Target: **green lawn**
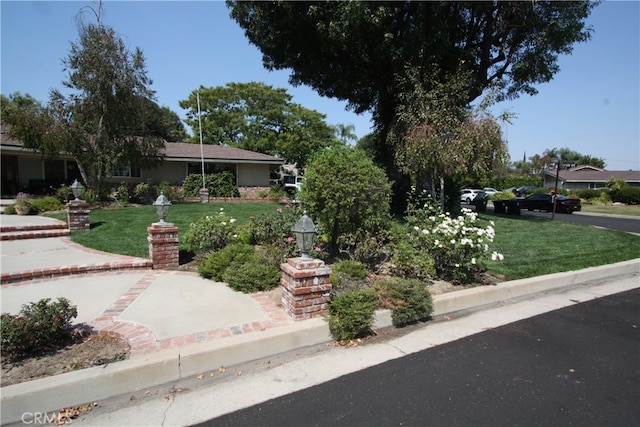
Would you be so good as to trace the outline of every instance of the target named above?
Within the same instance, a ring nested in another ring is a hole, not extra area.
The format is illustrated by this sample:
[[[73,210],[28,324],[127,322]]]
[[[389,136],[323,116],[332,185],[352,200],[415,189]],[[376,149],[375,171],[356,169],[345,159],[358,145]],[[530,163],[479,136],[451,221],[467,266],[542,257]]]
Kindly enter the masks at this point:
[[[504,262],[488,262],[487,266],[490,272],[503,275],[511,280],[608,264],[640,257],[640,237],[620,232],[600,229],[590,226],[546,219],[481,214],[481,221],[495,221],[496,238],[490,249],[504,254]],[[114,209],[97,209],[90,212],[91,230],[84,232],[75,232],[70,236],[73,241],[87,247],[109,252],[148,258],[147,227],[159,220],[152,205]],[[265,202],[261,203],[212,203],[208,204],[184,203],[171,205],[167,221],[174,223],[183,233],[190,224],[204,215],[217,214],[222,207],[228,215],[236,219],[239,224],[249,221],[250,217],[272,211],[284,205],[276,203]],[[66,219],[65,215],[56,215],[60,219]],[[181,243],[181,250],[187,249]]]
[[[596,205],[582,204],[582,212],[593,213],[614,214],[619,215],[640,216],[640,205]]]
[[[147,227],[159,220],[154,206],[146,205],[133,207],[101,209],[91,210],[90,215],[91,230],[72,233],[71,240],[86,247],[108,252],[139,257],[148,258]],[[251,216],[256,216],[266,212],[271,212],[284,205],[270,202],[259,203],[231,202],[229,203],[175,203],[170,208],[166,221],[173,223],[180,229],[179,236],[188,229],[189,225],[206,215],[214,215],[219,213],[221,208],[229,216],[236,219],[238,225],[248,222]],[[51,215],[66,221],[66,214]],[[186,246],[181,242],[180,249],[186,251]]]
[[[502,262],[488,262],[488,269],[492,272],[504,275],[511,280],[579,269],[633,259],[640,257],[640,237],[622,232],[596,228],[591,226],[541,218],[513,217],[485,214],[480,216],[484,221],[493,220],[495,224],[496,235],[492,248],[506,256]]]

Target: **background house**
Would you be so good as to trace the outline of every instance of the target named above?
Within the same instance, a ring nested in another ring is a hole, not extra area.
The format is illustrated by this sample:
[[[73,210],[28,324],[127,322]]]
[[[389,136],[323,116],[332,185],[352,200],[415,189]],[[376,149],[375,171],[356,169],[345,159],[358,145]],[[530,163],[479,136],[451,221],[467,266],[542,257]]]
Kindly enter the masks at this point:
[[[625,180],[629,186],[636,187],[640,187],[640,171],[610,171],[587,165],[583,165],[567,169],[561,169],[558,174],[558,188],[570,190],[591,188],[589,189],[605,188],[608,181],[612,178]],[[543,179],[543,186],[547,188],[554,188],[555,186],[557,169],[553,169],[545,172]]]
[[[238,187],[269,187],[270,171],[278,171],[284,161],[277,157],[231,147],[216,145],[202,145],[183,143],[166,143],[163,162],[155,168],[139,168],[134,165],[124,164],[114,169],[110,182],[117,186],[124,181],[132,185],[142,182],[148,182],[155,184],[165,181],[177,185],[181,184],[186,176],[191,173],[201,173],[204,165],[205,174],[228,170],[235,174]],[[11,138],[5,133],[6,127],[0,128],[1,190],[2,195],[10,196],[22,191],[32,194],[44,194],[63,184],[70,184],[81,177],[74,159],[62,153],[57,159],[44,159],[40,152],[25,148],[21,142]]]

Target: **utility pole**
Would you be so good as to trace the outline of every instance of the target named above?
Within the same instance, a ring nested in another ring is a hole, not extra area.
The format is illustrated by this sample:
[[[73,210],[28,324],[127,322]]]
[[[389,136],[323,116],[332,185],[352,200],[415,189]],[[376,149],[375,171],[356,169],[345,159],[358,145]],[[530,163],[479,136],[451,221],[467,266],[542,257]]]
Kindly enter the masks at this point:
[[[555,217],[556,208],[557,202],[557,197],[558,183],[559,177],[560,163],[558,160],[557,165],[556,176],[555,181],[555,185],[552,197],[553,197],[553,203],[552,216],[551,220],[553,221]]]

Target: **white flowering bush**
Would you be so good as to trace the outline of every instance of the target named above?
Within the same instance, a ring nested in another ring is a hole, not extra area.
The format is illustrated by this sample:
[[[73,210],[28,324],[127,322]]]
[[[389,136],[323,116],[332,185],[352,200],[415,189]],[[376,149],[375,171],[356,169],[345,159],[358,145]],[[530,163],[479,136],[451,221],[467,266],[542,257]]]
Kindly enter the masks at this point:
[[[224,210],[224,208],[220,208],[220,210],[217,214],[204,216],[194,223],[191,223],[184,235],[184,240],[188,247],[188,250],[194,252],[211,252],[219,250],[225,247],[237,237],[236,222],[234,218],[228,216]]]
[[[461,283],[468,283],[472,282],[476,273],[483,270],[482,262],[489,257],[494,261],[503,260],[503,255],[490,250],[490,245],[493,241],[495,236],[494,224],[492,220],[486,227],[478,225],[478,214],[465,207],[460,215],[454,218],[448,214],[430,215],[416,215],[408,217],[408,238],[412,245],[421,252],[427,254],[434,260],[435,264],[436,275],[443,279]]]

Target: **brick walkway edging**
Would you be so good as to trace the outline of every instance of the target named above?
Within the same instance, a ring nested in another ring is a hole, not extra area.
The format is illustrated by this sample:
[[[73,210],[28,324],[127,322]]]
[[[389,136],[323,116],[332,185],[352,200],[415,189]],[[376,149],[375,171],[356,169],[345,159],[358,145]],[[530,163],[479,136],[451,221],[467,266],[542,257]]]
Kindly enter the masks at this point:
[[[257,301],[261,308],[267,316],[268,320],[258,321],[205,331],[196,332],[188,335],[174,337],[158,340],[153,332],[145,326],[133,322],[116,320],[118,316],[149,287],[159,273],[155,271],[149,271],[135,284],[97,318],[88,324],[94,329],[95,333],[116,336],[126,339],[130,346],[130,356],[133,357],[171,348],[178,348],[188,345],[253,332],[263,331],[269,328],[291,323],[291,319],[272,302],[268,294],[262,293],[251,294],[252,298]]]
[[[10,284],[38,279],[48,279],[73,275],[130,270],[147,270],[152,268],[152,261],[145,259],[107,253],[98,250],[90,249],[73,242],[67,236],[60,239],[66,244],[80,250],[87,252],[107,255],[115,259],[114,261],[94,264],[83,264],[51,267],[29,270],[18,272],[0,274],[0,285]]]

